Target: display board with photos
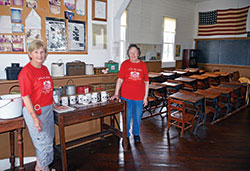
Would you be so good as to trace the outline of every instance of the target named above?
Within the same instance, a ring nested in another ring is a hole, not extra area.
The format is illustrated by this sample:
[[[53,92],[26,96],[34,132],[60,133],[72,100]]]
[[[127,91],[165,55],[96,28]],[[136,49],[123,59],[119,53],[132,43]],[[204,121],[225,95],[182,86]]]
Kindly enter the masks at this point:
[[[49,54],[88,54],[88,24],[87,20],[88,16],[87,5],[88,0],[45,0],[41,1],[37,0],[0,0],[0,53],[26,53],[29,43],[35,39],[41,39],[45,41],[48,47]]]

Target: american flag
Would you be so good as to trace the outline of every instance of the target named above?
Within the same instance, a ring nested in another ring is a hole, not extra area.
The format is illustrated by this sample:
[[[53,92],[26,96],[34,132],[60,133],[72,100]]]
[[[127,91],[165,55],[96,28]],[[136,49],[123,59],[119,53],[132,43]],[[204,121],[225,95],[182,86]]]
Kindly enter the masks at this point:
[[[247,17],[249,8],[249,6],[247,7],[234,9],[218,10],[206,12],[199,12],[199,21],[198,32],[198,36],[205,36],[224,35],[234,35],[245,34],[247,33],[246,28]]]

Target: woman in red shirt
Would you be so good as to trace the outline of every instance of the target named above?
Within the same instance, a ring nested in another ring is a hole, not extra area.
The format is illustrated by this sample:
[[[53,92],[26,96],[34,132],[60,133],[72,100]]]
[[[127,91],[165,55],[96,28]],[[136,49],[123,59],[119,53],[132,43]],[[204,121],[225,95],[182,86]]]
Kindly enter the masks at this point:
[[[45,171],[49,170],[49,164],[51,164],[53,160],[53,151],[54,129],[53,101],[53,82],[48,70],[43,64],[47,56],[47,49],[46,45],[43,41],[39,40],[35,40],[30,43],[28,49],[28,53],[30,61],[21,71],[18,77],[20,88],[21,93],[23,100],[23,115],[31,137],[33,143],[36,150],[37,163],[34,170]]]
[[[134,136],[134,142],[138,143],[140,140],[139,132],[143,106],[147,106],[148,102],[147,100],[148,96],[149,83],[148,72],[146,64],[138,59],[140,55],[140,49],[135,44],[131,44],[128,49],[127,52],[129,59],[123,62],[120,69],[116,86],[115,95],[111,97],[111,100],[119,99],[119,93],[121,89],[121,99],[126,101],[127,105],[127,137],[129,141],[130,131],[129,133],[131,119],[133,116],[133,130],[132,132]]]

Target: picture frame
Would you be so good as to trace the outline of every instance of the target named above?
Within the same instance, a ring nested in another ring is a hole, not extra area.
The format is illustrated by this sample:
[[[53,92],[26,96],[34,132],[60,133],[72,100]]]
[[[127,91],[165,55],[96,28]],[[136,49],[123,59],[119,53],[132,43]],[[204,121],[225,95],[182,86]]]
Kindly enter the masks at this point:
[[[180,57],[181,53],[181,45],[180,44],[176,44],[176,50],[175,57]]]
[[[107,21],[107,0],[92,0],[92,20],[103,21]]]

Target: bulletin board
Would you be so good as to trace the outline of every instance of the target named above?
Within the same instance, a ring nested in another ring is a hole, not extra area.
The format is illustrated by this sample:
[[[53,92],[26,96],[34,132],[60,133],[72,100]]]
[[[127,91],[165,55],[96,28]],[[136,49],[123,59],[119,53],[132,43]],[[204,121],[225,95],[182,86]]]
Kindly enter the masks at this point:
[[[19,54],[26,53],[27,43],[27,32],[25,28],[25,21],[30,12],[34,9],[41,19],[41,30],[40,34],[41,38],[48,46],[53,43],[49,43],[48,40],[52,37],[53,41],[53,36],[47,34],[52,34],[48,30],[48,20],[57,21],[54,23],[65,23],[65,28],[61,28],[65,33],[65,40],[58,40],[58,42],[66,42],[61,46],[66,46],[63,48],[54,50],[53,48],[50,48],[48,54],[88,54],[88,17],[87,4],[88,0],[17,0],[18,4],[14,4],[14,0],[0,0],[0,16],[10,16],[12,19],[12,9],[20,9],[21,13],[21,20],[19,24],[22,24],[24,28],[23,32],[1,33],[0,31],[0,35],[18,36],[19,35],[24,37],[24,52],[18,51],[18,47],[10,52],[0,51],[0,54]],[[37,2],[37,6],[32,8],[31,7],[27,7],[27,3],[31,2]],[[79,38],[73,37],[76,35],[80,35],[84,37],[79,39],[84,43],[76,43]],[[50,31],[54,30],[53,29],[53,22],[52,22],[51,27]],[[1,5],[2,2],[10,4],[8,5]],[[58,34],[54,33],[54,37],[58,37]],[[12,21],[11,20],[12,24],[17,21]],[[83,8],[78,8],[81,6]]]

